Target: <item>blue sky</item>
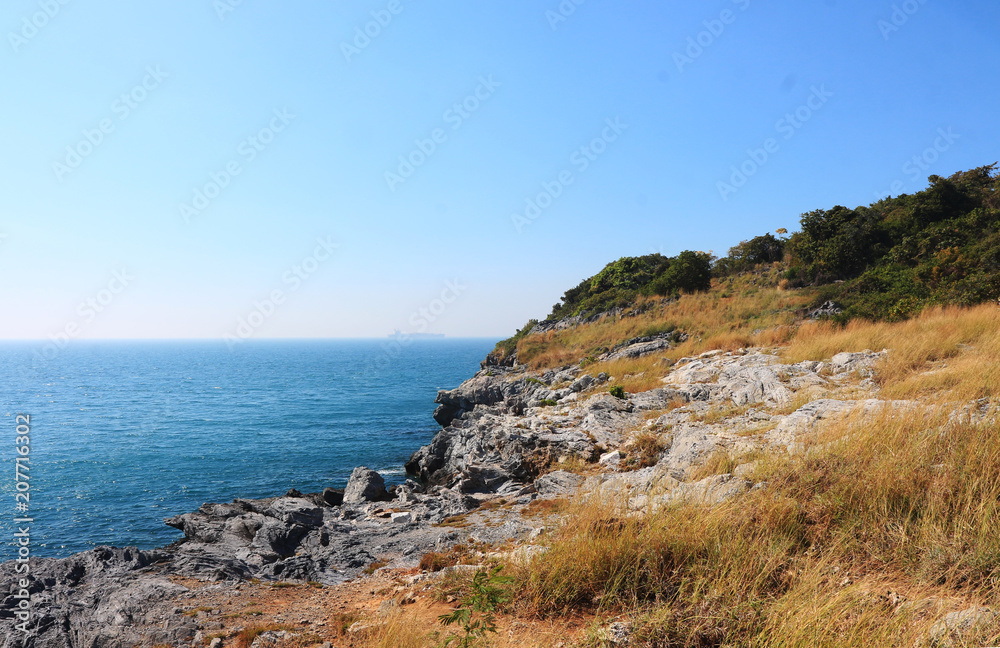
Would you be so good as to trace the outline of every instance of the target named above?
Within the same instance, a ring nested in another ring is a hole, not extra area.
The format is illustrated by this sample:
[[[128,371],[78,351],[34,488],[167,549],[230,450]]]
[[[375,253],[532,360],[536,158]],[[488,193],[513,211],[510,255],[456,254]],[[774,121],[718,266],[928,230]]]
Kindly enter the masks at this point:
[[[4,302],[0,338],[359,337],[423,330],[458,336],[506,336],[530,317],[544,316],[565,290],[620,256],[694,249],[722,253],[742,239],[783,227],[793,230],[805,210],[872,203],[879,194],[919,191],[931,173],[945,175],[998,160],[1000,91],[990,70],[1000,54],[1000,6],[988,0],[652,2],[439,2],[404,0],[340,3],[189,0],[159,3],[7,0],[0,12],[0,67],[6,96],[0,107],[0,291]]]

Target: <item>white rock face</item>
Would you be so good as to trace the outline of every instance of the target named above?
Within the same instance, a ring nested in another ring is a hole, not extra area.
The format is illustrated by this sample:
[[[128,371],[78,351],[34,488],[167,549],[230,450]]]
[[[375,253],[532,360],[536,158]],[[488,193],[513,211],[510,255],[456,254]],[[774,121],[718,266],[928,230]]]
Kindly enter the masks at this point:
[[[617,468],[622,459],[622,453],[618,450],[602,454],[599,459],[599,463],[606,468],[613,469]]]
[[[683,365],[664,378],[664,382],[670,384],[690,384],[715,382],[720,372],[720,368],[715,364],[707,360],[695,360]]]

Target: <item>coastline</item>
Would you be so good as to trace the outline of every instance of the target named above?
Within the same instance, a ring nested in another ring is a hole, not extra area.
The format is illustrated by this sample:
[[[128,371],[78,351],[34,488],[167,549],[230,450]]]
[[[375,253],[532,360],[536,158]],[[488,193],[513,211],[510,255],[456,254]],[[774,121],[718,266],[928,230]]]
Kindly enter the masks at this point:
[[[65,558],[35,560],[28,586],[36,612],[32,636],[13,632],[8,616],[17,602],[9,595],[0,606],[0,628],[7,632],[2,648],[91,646],[97,648],[144,643],[197,646],[196,639],[219,622],[174,612],[193,591],[177,579],[214,584],[225,589],[253,581],[311,583],[336,588],[367,570],[413,569],[424,554],[464,543],[491,547],[508,540],[529,546],[554,522],[521,515],[536,500],[568,497],[581,489],[612,497],[628,491],[636,509],[673,498],[695,497],[711,503],[737,496],[755,486],[746,475],[731,474],[692,481],[692,468],[738,437],[725,427],[714,431],[690,422],[691,413],[703,412],[724,401],[754,408],[725,425],[743,427],[773,418],[780,421],[764,440],[768,445],[793,443],[798,429],[860,402],[827,400],[780,418],[767,410],[790,401],[793,392],[841,383],[875,393],[877,387],[866,377],[881,353],[843,354],[830,363],[780,364],[777,357],[760,349],[711,353],[678,362],[665,386],[619,398],[607,393],[609,375],[589,375],[577,364],[556,371],[532,372],[522,365],[500,366],[486,359],[478,372],[455,389],[438,392],[435,418],[443,427],[429,444],[415,451],[405,468],[420,477],[386,491],[378,473],[358,467],[345,490],[306,494],[293,490],[277,497],[203,505],[196,511],[165,520],[186,535],[181,541],[153,550],[101,547]],[[652,466],[628,464],[628,443],[633,430],[671,427],[670,445]],[[633,339],[607,352],[606,357],[642,357],[671,349],[672,336]],[[9,562],[0,565],[0,582],[8,592],[18,584]],[[833,369],[833,379],[818,374]],[[502,500],[500,507],[482,505]],[[686,407],[670,411],[676,402]]]

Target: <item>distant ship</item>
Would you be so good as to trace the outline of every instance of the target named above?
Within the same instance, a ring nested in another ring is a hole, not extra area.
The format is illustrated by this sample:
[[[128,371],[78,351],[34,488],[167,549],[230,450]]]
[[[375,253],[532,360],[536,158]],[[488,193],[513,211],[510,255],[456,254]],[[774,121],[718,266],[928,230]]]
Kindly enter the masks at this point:
[[[445,334],[435,333],[403,333],[397,329],[387,337],[392,338],[399,338],[404,337],[410,339],[437,339],[445,337]]]

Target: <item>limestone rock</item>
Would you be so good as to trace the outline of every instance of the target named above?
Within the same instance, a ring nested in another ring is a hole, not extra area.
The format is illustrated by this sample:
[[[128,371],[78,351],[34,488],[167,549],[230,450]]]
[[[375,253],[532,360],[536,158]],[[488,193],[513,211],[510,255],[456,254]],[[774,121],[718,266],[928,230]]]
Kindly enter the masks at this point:
[[[387,499],[384,480],[377,472],[364,467],[358,467],[353,470],[345,490],[343,501],[346,504],[357,504],[368,502],[381,501]]]
[[[536,491],[541,495],[566,495],[571,494],[584,482],[584,478],[576,474],[565,471],[555,471],[535,480],[534,485]]]

